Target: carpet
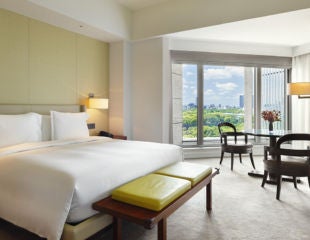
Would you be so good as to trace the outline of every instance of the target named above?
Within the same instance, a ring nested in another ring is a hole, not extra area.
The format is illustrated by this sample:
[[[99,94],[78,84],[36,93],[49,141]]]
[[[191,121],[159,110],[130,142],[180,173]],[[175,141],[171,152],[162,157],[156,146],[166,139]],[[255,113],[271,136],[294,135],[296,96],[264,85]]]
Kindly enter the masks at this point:
[[[214,167],[220,167],[220,174],[215,177],[213,181],[213,209],[210,214],[205,211],[205,188],[198,193],[168,218],[167,234],[168,239],[175,240],[260,240],[268,239],[279,240],[287,239],[294,240],[310,239],[310,232],[307,225],[310,221],[310,190],[308,184],[307,178],[301,178],[302,182],[298,185],[298,189],[294,188],[293,183],[289,182],[283,182],[282,187],[280,201],[276,200],[276,185],[266,184],[264,189],[261,186],[261,178],[252,177],[248,176],[248,171],[253,170],[248,158],[244,157],[242,165],[236,157],[234,167],[234,171],[230,171],[230,158],[224,158],[222,165],[219,165],[219,159],[186,160],[189,161],[204,164]],[[157,229],[147,230],[140,226],[128,222],[124,222],[123,227],[123,239],[130,240],[157,240]],[[262,161],[262,157],[260,156],[254,158],[257,169],[263,169]],[[109,230],[97,239],[112,239],[112,230]]]

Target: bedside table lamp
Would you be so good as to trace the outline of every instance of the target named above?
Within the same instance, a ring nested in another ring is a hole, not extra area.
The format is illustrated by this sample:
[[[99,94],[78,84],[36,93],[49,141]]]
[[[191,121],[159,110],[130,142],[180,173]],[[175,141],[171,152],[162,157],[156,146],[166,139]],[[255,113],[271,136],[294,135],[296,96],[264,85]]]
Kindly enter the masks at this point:
[[[88,104],[89,108],[96,109],[108,109],[108,101],[110,100],[103,98],[95,98],[93,94],[89,94],[89,100]]]
[[[298,98],[310,98],[310,82],[297,82],[293,83],[288,83],[287,88],[288,95],[298,95]]]

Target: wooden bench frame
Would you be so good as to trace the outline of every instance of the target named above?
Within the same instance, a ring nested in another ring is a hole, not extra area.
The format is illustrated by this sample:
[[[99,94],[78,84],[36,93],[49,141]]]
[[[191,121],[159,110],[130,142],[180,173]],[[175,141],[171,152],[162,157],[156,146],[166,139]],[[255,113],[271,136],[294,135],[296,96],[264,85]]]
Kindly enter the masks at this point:
[[[158,227],[158,240],[167,240],[167,218],[176,210],[181,206],[188,200],[205,186],[206,186],[206,208],[209,212],[212,208],[212,179],[215,175],[219,174],[219,169],[214,169],[211,174],[204,178],[198,183],[189,190],[182,195],[160,211],[155,211],[140,207],[114,200],[110,197],[101,200],[93,204],[93,209],[102,212],[109,214],[113,216],[113,240],[121,240],[121,220],[123,219],[143,226],[147,229],[152,229],[157,223]]]

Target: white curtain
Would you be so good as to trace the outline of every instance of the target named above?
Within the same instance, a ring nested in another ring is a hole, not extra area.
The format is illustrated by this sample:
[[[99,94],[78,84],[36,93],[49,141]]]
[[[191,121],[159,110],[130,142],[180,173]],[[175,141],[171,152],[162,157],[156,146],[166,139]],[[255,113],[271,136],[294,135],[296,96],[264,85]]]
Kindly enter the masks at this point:
[[[293,132],[300,133],[310,133],[310,98],[300,99],[296,96],[292,96],[292,128]],[[292,63],[292,82],[310,82],[310,54],[307,54],[295,57],[294,56]]]

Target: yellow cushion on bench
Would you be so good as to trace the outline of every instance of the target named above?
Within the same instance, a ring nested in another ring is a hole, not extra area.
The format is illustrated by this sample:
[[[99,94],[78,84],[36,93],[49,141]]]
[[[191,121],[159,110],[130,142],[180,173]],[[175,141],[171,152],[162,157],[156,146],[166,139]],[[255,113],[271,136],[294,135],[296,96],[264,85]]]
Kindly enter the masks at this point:
[[[150,174],[134,180],[116,189],[112,193],[112,198],[119,201],[138,206],[156,211],[159,211],[176,199],[184,193],[191,188],[191,183],[186,180],[162,175],[154,174]]]
[[[169,176],[179,178],[185,179],[191,181],[192,186],[193,186],[203,179],[205,177],[212,173],[212,168],[206,165],[184,162],[180,162],[161,169],[155,172],[156,174],[160,174]]]

